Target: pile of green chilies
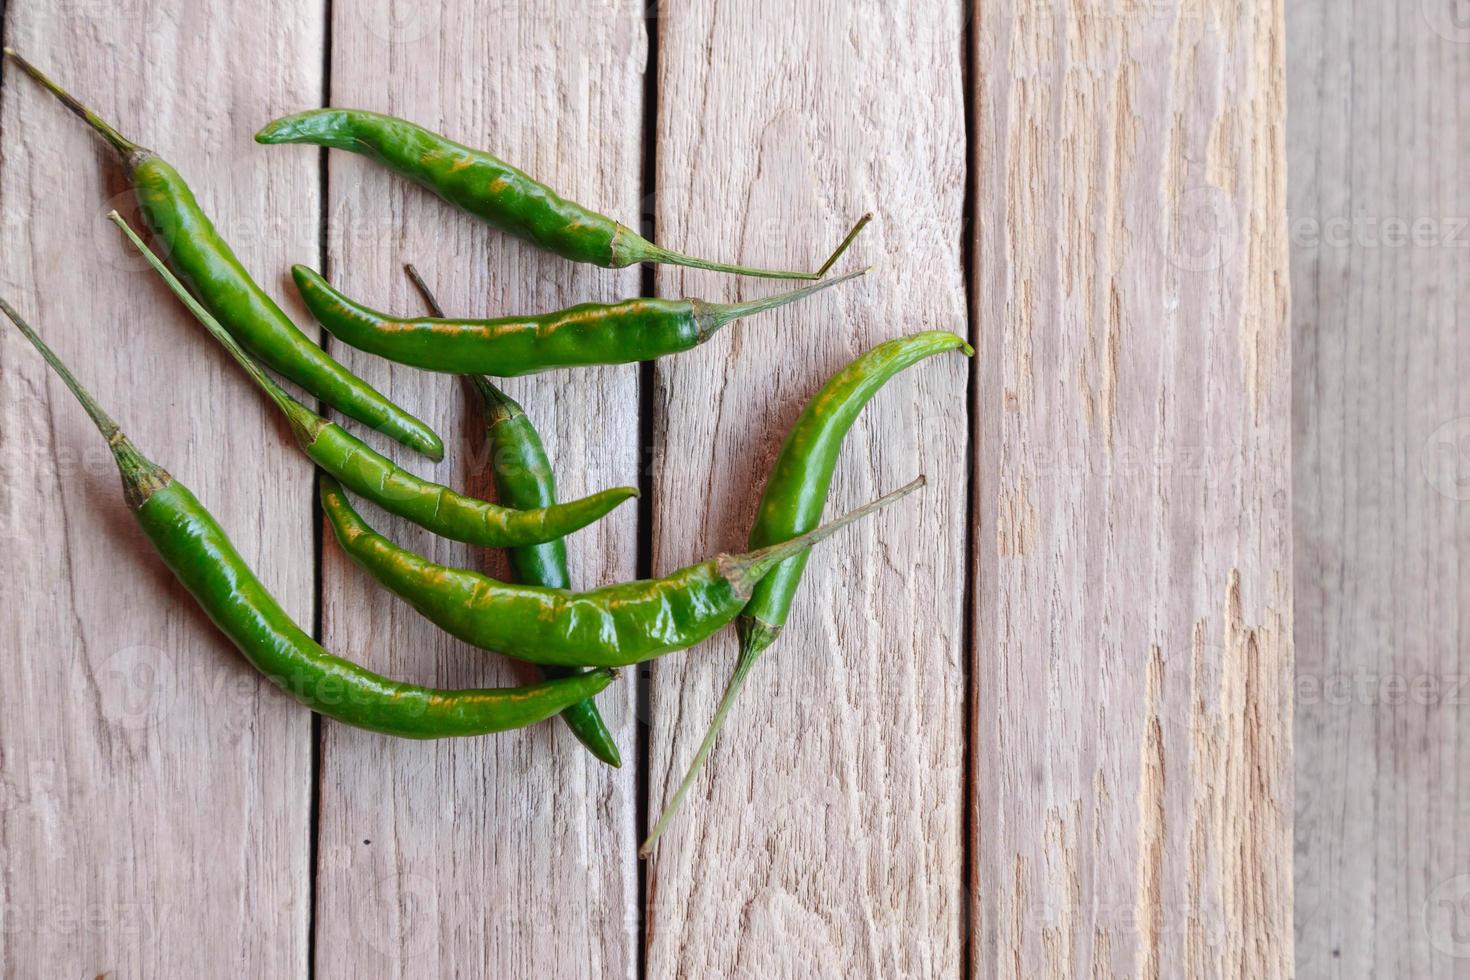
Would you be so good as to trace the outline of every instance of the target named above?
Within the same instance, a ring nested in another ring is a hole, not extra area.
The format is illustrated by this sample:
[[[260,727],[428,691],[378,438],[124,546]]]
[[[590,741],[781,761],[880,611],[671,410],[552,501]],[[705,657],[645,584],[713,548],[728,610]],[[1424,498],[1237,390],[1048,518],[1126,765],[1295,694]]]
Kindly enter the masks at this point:
[[[807,287],[738,304],[644,298],[487,320],[448,318],[410,265],[433,316],[400,318],[357,303],[303,265],[292,270],[301,298],[326,331],[349,345],[419,369],[464,375],[484,402],[496,504],[416,476],[299,401],[266,372],[272,369],[343,414],[436,461],[444,457],[443,443],[430,427],[358,378],[308,338],[242,267],[177,171],[155,153],[126,138],[13,50],[5,54],[99,133],[120,157],[146,224],[169,261],[166,265],[116,212],[108,215],[207,331],[281,410],[305,455],[320,469],[320,505],[344,553],[438,627],[470,644],[542,666],[544,681],[519,688],[442,690],[393,681],[325,650],[293,622],[250,570],[214,518],[185,486],[143,455],[16,310],[1,298],[0,307],[60,376],[109,443],[131,511],[166,564],[256,669],[309,708],[346,724],[411,739],[471,736],[525,726],[559,713],[590,752],[613,767],[620,753],[592,699],[626,666],[697,645],[734,620],[740,642],[739,660],[702,743],[640,853],[647,853],[689,790],[754,662],[777,638],[788,616],[813,544],[923,485],[924,477],[826,525],[819,525],[842,442],[864,405],[897,373],[937,353],[974,350],[953,332],[926,331],[881,343],[835,374],[810,400],[791,428],[765,487],[745,554],[721,554],[662,577],[572,592],[563,537],[601,518],[637,491],[620,487],[559,503],[550,462],[529,415],[485,376],[507,377],[560,368],[647,361],[693,349],[730,321],[783,306],[867,272],[826,275],[869,220],[864,216],[816,272],[775,270],[710,261],[659,247],[611,218],[576,204],[487,152],[470,149],[406,121],[361,110],[319,109],[277,119],[255,135],[259,143],[304,143],[359,152],[496,227],[564,258],[615,269],[637,263],[664,263],[750,276],[810,280]],[[445,538],[508,550],[516,583],[433,562],[377,534],[352,507],[348,490]]]

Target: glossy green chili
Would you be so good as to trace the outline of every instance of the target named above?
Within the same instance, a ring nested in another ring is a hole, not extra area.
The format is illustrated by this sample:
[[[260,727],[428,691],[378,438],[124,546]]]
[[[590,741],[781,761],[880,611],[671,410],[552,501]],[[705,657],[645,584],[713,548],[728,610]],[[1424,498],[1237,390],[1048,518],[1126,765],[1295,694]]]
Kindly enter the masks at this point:
[[[10,305],[0,298],[0,307],[37,349],[81,403],[106,440],[120,470],[124,494],[137,521],[166,564],[213,621],[259,672],[311,710],[349,725],[400,737],[424,739],[487,734],[538,722],[606,688],[615,674],[603,670],[511,689],[437,689],[394,681],[326,651],[294,622],[254,574],[212,515],[184,485],[141,454],[43,341]]]
[[[555,368],[646,361],[692,349],[733,320],[785,305],[867,272],[862,270],[776,296],[734,304],[709,303],[699,300],[633,299],[614,304],[585,304],[543,315],[481,320],[459,320],[436,317],[399,318],[370,309],[344,296],[308,267],[296,265],[292,272],[303,301],[328,333],[354,347],[400,363],[433,371],[512,377]]]
[[[767,482],[747,544],[754,549],[793,537],[819,525],[842,442],[864,406],[894,375],[928,357],[957,349],[973,356],[973,348],[962,338],[947,331],[928,331],[878,344],[835,374],[808,402],[792,426]],[[758,656],[775,641],[786,621],[809,556],[805,550],[776,566],[755,588],[749,602],[736,620],[741,652],[714,717],[686,773],[639,852],[645,857],[674,816],[713,746],[717,736]]]
[[[505,584],[473,571],[441,565],[390,542],[361,520],[334,479],[320,478],[320,500],[343,551],[373,577],[445,631],[473,645],[534,663],[564,666],[624,666],[695,645],[731,621],[744,608],[757,584],[776,565],[850,523],[923,486],[924,477],[813,532],[745,554],[723,554],[657,579],[628,582],[581,593],[524,584]]]
[[[553,506],[556,502],[555,478],[538,431],[519,404],[484,378],[474,375],[467,376],[484,403],[492,475],[500,502],[513,508],[532,509]],[[510,564],[518,581],[553,588],[570,588],[566,543],[560,538],[546,543],[509,549]],[[595,757],[613,767],[621,767],[620,752],[595,703],[591,698],[566,708],[560,715],[572,732]],[[405,270],[436,317],[444,316],[436,299],[411,264]],[[540,667],[544,676],[554,678],[582,672],[587,668]]]
[[[615,220],[571,201],[489,153],[472,149],[403,119],[362,110],[323,107],[272,120],[254,136],[262,144],[303,143],[346,150],[366,156],[495,227],[566,259],[616,269],[639,263],[662,263],[765,278],[821,279],[872,217],[862,217],[817,272],[774,270],[709,261],[661,248]]]
[[[305,453],[321,468],[378,505],[444,537],[488,547],[515,547],[558,539],[597,520],[639,491],[630,487],[612,489],[563,504],[531,510],[518,510],[463,495],[410,473],[290,396],[259,367],[208,311],[200,305],[115,211],[108,215],[206,329],[288,417],[293,434]]]
[[[203,303],[247,350],[330,406],[437,461],[443,458],[443,443],[432,429],[344,368],[307,337],[251,277],[218,233],[178,171],[152,151],[133,143],[18,54],[8,48],[4,51],[25,71],[95,129],[121,157],[143,217],[160,242],[171,263]]]
[[[556,500],[554,478],[538,433],[520,405],[477,374],[471,377],[485,402],[492,471],[499,499],[507,506],[526,508],[553,506]],[[570,589],[565,542],[561,539],[541,544],[510,549],[510,560],[518,582],[558,589]],[[564,710],[561,715],[578,739],[599,759],[616,768],[622,764],[619,751],[594,702],[590,698]],[[589,669],[545,666],[540,669],[548,677],[563,677]]]

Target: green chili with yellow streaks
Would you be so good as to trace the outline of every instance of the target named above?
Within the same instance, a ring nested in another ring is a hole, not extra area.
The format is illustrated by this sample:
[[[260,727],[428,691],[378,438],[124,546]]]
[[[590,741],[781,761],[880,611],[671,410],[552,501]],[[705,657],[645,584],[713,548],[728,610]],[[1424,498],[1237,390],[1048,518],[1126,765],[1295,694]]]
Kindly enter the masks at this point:
[[[767,482],[748,541],[750,547],[759,548],[810,530],[820,522],[842,442],[862,409],[893,376],[925,358],[956,349],[973,356],[973,348],[960,336],[944,331],[927,331],[878,344],[838,372],[811,398],[793,424]],[[778,565],[755,587],[751,599],[736,621],[740,645],[739,658],[714,716],[688,770],[639,852],[645,857],[674,816],[707,757],[726,718],[759,655],[775,641],[787,619],[810,552],[803,551]]]
[[[484,403],[492,475],[501,504],[522,509],[549,507],[556,503],[555,477],[538,431],[519,404],[487,380],[477,375],[467,376]],[[509,549],[510,562],[517,580],[528,584],[565,589],[570,587],[565,540],[559,538],[549,542]],[[613,767],[621,767],[620,752],[595,703],[591,698],[566,708],[560,715],[572,732],[595,757]],[[444,315],[431,291],[410,263],[405,270],[436,318]],[[547,677],[561,677],[581,672],[587,668],[542,666],[540,670]]]
[[[725,554],[684,568],[662,578],[621,583],[581,593],[524,584],[502,583],[474,571],[441,565],[392,543],[361,520],[334,479],[322,476],[319,484],[322,507],[343,551],[375,579],[445,631],[473,645],[533,663],[566,666],[624,666],[695,645],[731,621],[745,607],[755,587],[772,568],[847,525],[923,486],[924,477],[824,526],[787,541],[744,554]]]
[[[321,107],[268,122],[254,137],[260,144],[309,144],[351,151],[369,158],[496,227],[565,259],[616,269],[639,263],[662,263],[757,277],[816,280],[823,277],[872,217],[864,214],[821,268],[814,272],[776,270],[709,261],[659,247],[615,220],[560,196],[557,192],[489,153],[467,147],[406,120],[364,110]]]
[[[480,735],[533,724],[603,690],[616,674],[601,670],[523,687],[503,689],[437,689],[390,680],[325,650],[294,622],[254,574],[215,519],[184,485],[141,454],[43,341],[8,303],[0,299],[1,309],[38,350],[80,402],[106,440],[118,466],[126,498],[133,515],[170,570],[212,620],[259,672],[311,710],[349,725],[391,735],[419,739]]]
[[[220,235],[179,173],[153,151],[133,143],[9,47],[4,51],[26,72],[99,133],[120,156],[145,221],[157,237],[174,268],[231,334],[255,356],[329,405],[436,461],[443,458],[443,444],[433,430],[343,367],[309,339],[251,277]]]
[[[293,266],[294,281],[306,306],[330,334],[354,347],[400,363],[438,372],[512,377],[557,368],[647,361],[700,346],[728,322],[785,305],[865,273],[864,269],[773,297],[730,304],[639,297],[614,304],[586,303],[548,314],[482,320],[435,317],[400,318],[373,310],[343,295],[307,266]]]
[[[204,327],[267,394],[288,419],[292,432],[303,450],[319,467],[374,503],[444,537],[488,547],[514,547],[558,539],[597,520],[639,491],[630,487],[606,490],[576,501],[524,512],[463,495],[414,475],[290,396],[249,357],[210,313],[197,302],[115,211],[109,216]]]

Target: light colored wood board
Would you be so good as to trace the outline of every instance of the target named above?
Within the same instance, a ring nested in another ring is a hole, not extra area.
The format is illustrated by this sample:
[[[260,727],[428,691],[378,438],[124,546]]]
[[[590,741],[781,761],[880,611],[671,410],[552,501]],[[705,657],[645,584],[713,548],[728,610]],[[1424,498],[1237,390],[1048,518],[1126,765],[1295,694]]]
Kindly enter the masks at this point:
[[[310,715],[259,677],[217,632],[160,562],[126,509],[105,446],[71,396],[9,325],[0,330],[0,533],[0,645],[8,660],[0,713],[0,974],[23,976],[300,976],[306,973],[309,914]],[[314,577],[309,468],[268,404],[132,253],[103,215],[132,201],[119,165],[101,142],[44,91],[7,64],[3,97],[3,292],[35,325],[143,449],[196,492],[289,613],[310,625]],[[12,2],[5,37],[128,132],[176,164],[247,266],[265,276],[284,266],[294,233],[315,237],[320,192],[314,161],[257,151],[248,138],[257,122],[320,92],[322,12],[320,4],[255,3],[230,13],[187,3],[55,4]]]
[[[1281,977],[1291,973],[1291,614],[1289,426],[1282,4],[1221,0],[1154,4],[978,4],[975,23],[976,265],[978,336],[976,614],[973,733],[974,967],[976,977]]]
[[[1453,4],[1337,4],[1316,1],[1289,6],[1288,41],[1290,194],[1294,328],[1297,699],[1296,924],[1298,975],[1303,978],[1462,977],[1470,967],[1470,854],[1464,834],[1470,823],[1470,734],[1465,707],[1470,696],[1470,454],[1470,334],[1461,304],[1470,269],[1470,193],[1463,180],[1470,133],[1462,94],[1470,84],[1470,29],[1454,20]]]
[[[826,513],[835,515],[925,473],[929,488],[821,546],[811,562],[785,634],[757,666],[696,788],[650,860],[647,915],[649,976],[959,976],[965,909],[962,839],[967,361],[957,353],[913,367],[881,391],[845,441]],[[655,364],[655,571],[666,571],[721,550],[742,550],[764,482],[789,426],[804,403],[835,370],[880,341],[930,327],[966,331],[966,299],[960,252],[966,174],[960,4],[917,9],[872,2],[819,5],[795,19],[779,3],[680,4],[660,19],[656,208],[659,243],[698,254],[784,267],[814,268],[865,210],[877,216],[840,269],[876,264],[869,277],[783,311],[734,324],[699,350]],[[653,665],[649,814],[656,816],[684,773],[734,662],[734,631]],[[720,300],[768,295],[792,284],[665,269],[656,275],[660,293]]]
[[[615,772],[589,756],[558,718],[521,732],[447,743],[402,743],[327,724],[322,753],[316,955],[319,976],[633,976],[637,958],[636,776],[639,764],[632,676],[627,675],[598,701],[623,751],[624,767]],[[406,17],[340,4],[334,7],[331,101],[407,117],[470,145],[486,147],[571,196],[637,223],[640,163],[642,74],[647,56],[644,23],[634,2],[587,6],[568,0],[534,8],[452,3]],[[414,261],[451,313],[484,316],[541,311],[638,294],[638,274],[578,266],[519,243],[360,158],[339,151],[329,156],[329,279],[372,306],[417,314],[423,309],[400,267]],[[324,630],[329,642],[394,676],[450,687],[528,683],[535,672],[449,639],[347,561],[329,537],[323,555]],[[542,431],[565,499],[637,480],[638,396],[635,366],[554,373],[504,384]],[[400,367],[335,345],[345,361],[419,411],[444,436],[449,456],[439,467],[412,460],[415,471],[481,494],[490,494],[482,414],[460,379]],[[573,579],[581,588],[634,577],[636,560],[637,509],[631,503],[568,540]],[[501,557],[442,540],[366,505],[364,515],[393,539],[448,564],[505,570]]]

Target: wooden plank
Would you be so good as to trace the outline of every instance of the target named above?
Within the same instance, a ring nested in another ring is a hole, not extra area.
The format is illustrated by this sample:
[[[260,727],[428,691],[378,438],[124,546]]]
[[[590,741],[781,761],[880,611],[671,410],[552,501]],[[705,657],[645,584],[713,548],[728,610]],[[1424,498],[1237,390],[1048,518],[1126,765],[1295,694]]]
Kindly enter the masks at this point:
[[[652,858],[648,872],[649,976],[957,976],[963,940],[963,625],[967,363],[958,355],[927,363],[890,383],[846,440],[828,508],[833,515],[926,472],[929,489],[826,545],[812,561],[786,633],[753,673],[700,782]],[[656,232],[661,244],[699,254],[787,267],[814,267],[860,213],[877,216],[843,266],[877,263],[869,278],[785,311],[732,326],[700,350],[656,364],[655,568],[665,571],[721,549],[742,549],[766,475],[795,413],[832,372],[879,341],[924,328],[967,329],[960,241],[966,175],[960,5],[820,4],[794,19],[782,4],[761,0],[744,4],[683,3],[660,19]],[[653,666],[649,811],[656,814],[683,774],[734,661],[733,633]],[[662,269],[656,276],[660,294],[720,299],[765,296],[788,284]]]
[[[1287,976],[1291,969],[1291,615],[1289,430],[1282,3],[1168,0],[1145,4],[980,3],[976,8],[975,100],[979,179],[975,211],[979,345],[974,760],[976,976]]]
[[[1290,196],[1295,337],[1297,668],[1297,964],[1300,977],[1462,977],[1470,950],[1470,858],[1463,833],[1470,824],[1470,732],[1465,723],[1470,681],[1470,391],[1470,333],[1461,300],[1470,265],[1470,193],[1463,178],[1467,135],[1462,96],[1470,82],[1470,30],[1450,4],[1314,3],[1291,4],[1288,37]]]
[[[306,973],[309,917],[310,716],[251,671],[160,563],[126,511],[109,454],[76,403],[17,333],[0,329],[0,451],[5,473],[0,496],[0,646],[8,658],[0,726],[0,974],[23,976],[300,976]],[[197,492],[291,615],[311,623],[314,569],[308,466],[269,404],[133,255],[103,215],[132,201],[109,149],[42,90],[7,65],[3,97],[4,294],[26,314],[144,450]],[[12,1],[4,36],[132,135],[177,164],[246,265],[270,281],[284,266],[299,233],[314,241],[319,200],[316,162],[253,149],[248,137],[259,120],[315,97],[321,86],[322,5],[270,2],[234,9],[227,17],[198,4],[55,5]]]
[[[590,757],[558,720],[522,732],[453,743],[402,743],[325,724],[322,750],[316,961],[318,976],[633,976],[637,961],[635,790],[638,764],[632,676],[598,699],[624,753],[624,768],[614,772]],[[636,219],[641,152],[641,76],[647,57],[641,8],[630,0],[589,6],[572,0],[512,9],[463,1],[398,15],[337,5],[332,28],[331,101],[406,116],[471,145],[488,147],[572,197]],[[348,293],[382,309],[418,312],[421,303],[400,270],[405,259],[418,265],[449,311],[483,316],[544,310],[638,294],[637,270],[615,273],[572,264],[524,246],[349,153],[329,155],[329,277]],[[324,632],[331,643],[396,676],[451,686],[522,684],[535,675],[446,637],[360,573],[328,540],[323,555]],[[638,396],[636,367],[549,374],[506,384],[540,427],[567,497],[637,481]],[[437,468],[413,459],[415,471],[490,495],[481,413],[459,379],[395,366],[336,346],[334,352],[434,424],[448,444],[448,460]],[[630,578],[635,572],[637,511],[631,504],[569,540],[573,578],[584,586]],[[392,539],[450,564],[500,562],[367,508],[365,514]]]

